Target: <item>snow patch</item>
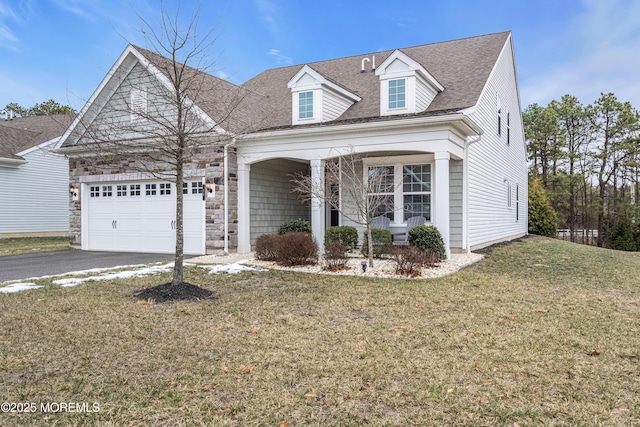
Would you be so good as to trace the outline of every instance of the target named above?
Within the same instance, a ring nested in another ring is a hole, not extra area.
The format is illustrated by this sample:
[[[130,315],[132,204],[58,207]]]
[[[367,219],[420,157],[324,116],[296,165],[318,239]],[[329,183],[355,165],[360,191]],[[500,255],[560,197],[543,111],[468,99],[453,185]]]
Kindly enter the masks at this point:
[[[198,265],[199,267],[204,269],[209,270],[209,274],[217,274],[221,273],[236,274],[247,271],[264,271],[264,269],[257,267],[248,266],[240,263],[240,262],[229,264],[224,264],[202,265]]]
[[[99,268],[72,272],[61,275],[51,276],[45,276],[38,278],[31,278],[26,280],[31,280],[46,279],[54,277],[62,277],[51,282],[62,287],[74,287],[87,282],[93,282],[140,277],[172,271],[174,264],[172,263],[155,265],[146,265],[142,264],[130,266],[123,266],[108,268]],[[230,264],[213,264],[209,265],[184,263],[185,265],[194,266],[208,270],[210,274],[217,274],[222,273],[235,274],[247,271],[262,271],[263,269],[259,267],[251,267],[238,262]],[[28,282],[16,282],[0,288],[0,293],[9,293],[18,292],[24,290],[41,288],[44,287]],[[105,271],[112,271],[122,269],[121,271],[111,272],[105,273]],[[70,276],[87,276],[85,277],[68,277]]]
[[[12,293],[32,289],[42,288],[43,286],[36,285],[35,283],[23,282],[17,282],[19,283],[14,283],[1,288],[0,289],[0,293]]]

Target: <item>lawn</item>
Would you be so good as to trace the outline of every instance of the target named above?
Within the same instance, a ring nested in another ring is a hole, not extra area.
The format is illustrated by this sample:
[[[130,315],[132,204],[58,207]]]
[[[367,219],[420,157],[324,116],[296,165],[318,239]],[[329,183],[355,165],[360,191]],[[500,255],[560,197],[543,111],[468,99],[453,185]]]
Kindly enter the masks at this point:
[[[70,249],[69,241],[69,237],[32,237],[30,238],[16,238],[0,239],[0,256],[17,255],[31,253],[57,251],[66,250]]]
[[[202,269],[188,268],[188,281],[216,292],[217,300],[160,304],[138,301],[132,296],[135,289],[168,281],[169,275],[85,284],[72,288],[61,288],[43,280],[45,288],[0,296],[0,402],[36,402],[36,414],[0,413],[0,425],[128,425],[300,426],[549,425],[639,425],[640,417],[640,254],[617,252],[535,237],[492,250],[483,261],[446,278],[430,280],[379,280],[273,271],[209,275]],[[89,413],[41,413],[40,403],[75,402],[100,411]]]

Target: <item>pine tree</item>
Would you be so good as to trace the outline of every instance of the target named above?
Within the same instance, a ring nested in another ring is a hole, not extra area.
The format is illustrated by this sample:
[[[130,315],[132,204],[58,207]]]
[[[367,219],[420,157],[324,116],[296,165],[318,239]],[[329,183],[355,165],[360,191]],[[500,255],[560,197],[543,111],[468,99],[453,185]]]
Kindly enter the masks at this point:
[[[543,186],[539,179],[535,178],[530,181],[529,188],[528,215],[529,215],[529,233],[550,237],[556,236],[558,220],[556,213],[553,209],[550,204]]]

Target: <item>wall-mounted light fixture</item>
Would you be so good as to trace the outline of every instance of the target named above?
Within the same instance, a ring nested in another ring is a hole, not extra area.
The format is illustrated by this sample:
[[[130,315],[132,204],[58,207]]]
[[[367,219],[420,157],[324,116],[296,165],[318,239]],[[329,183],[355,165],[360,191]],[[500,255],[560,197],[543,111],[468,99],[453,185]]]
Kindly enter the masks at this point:
[[[208,197],[214,197],[215,195],[215,184],[213,179],[209,178],[207,178],[204,185],[207,196]]]
[[[70,183],[69,186],[69,192],[71,196],[73,201],[75,201],[79,200],[79,188]]]

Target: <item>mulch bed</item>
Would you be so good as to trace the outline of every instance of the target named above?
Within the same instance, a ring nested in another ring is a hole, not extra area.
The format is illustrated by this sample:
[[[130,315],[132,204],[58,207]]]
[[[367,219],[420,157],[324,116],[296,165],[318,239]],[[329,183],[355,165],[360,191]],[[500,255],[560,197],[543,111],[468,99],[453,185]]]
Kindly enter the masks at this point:
[[[216,299],[214,292],[188,283],[183,282],[178,285],[172,285],[171,282],[144,289],[143,289],[133,294],[139,300],[147,301],[151,300],[157,303],[188,300],[197,301],[211,299]]]

